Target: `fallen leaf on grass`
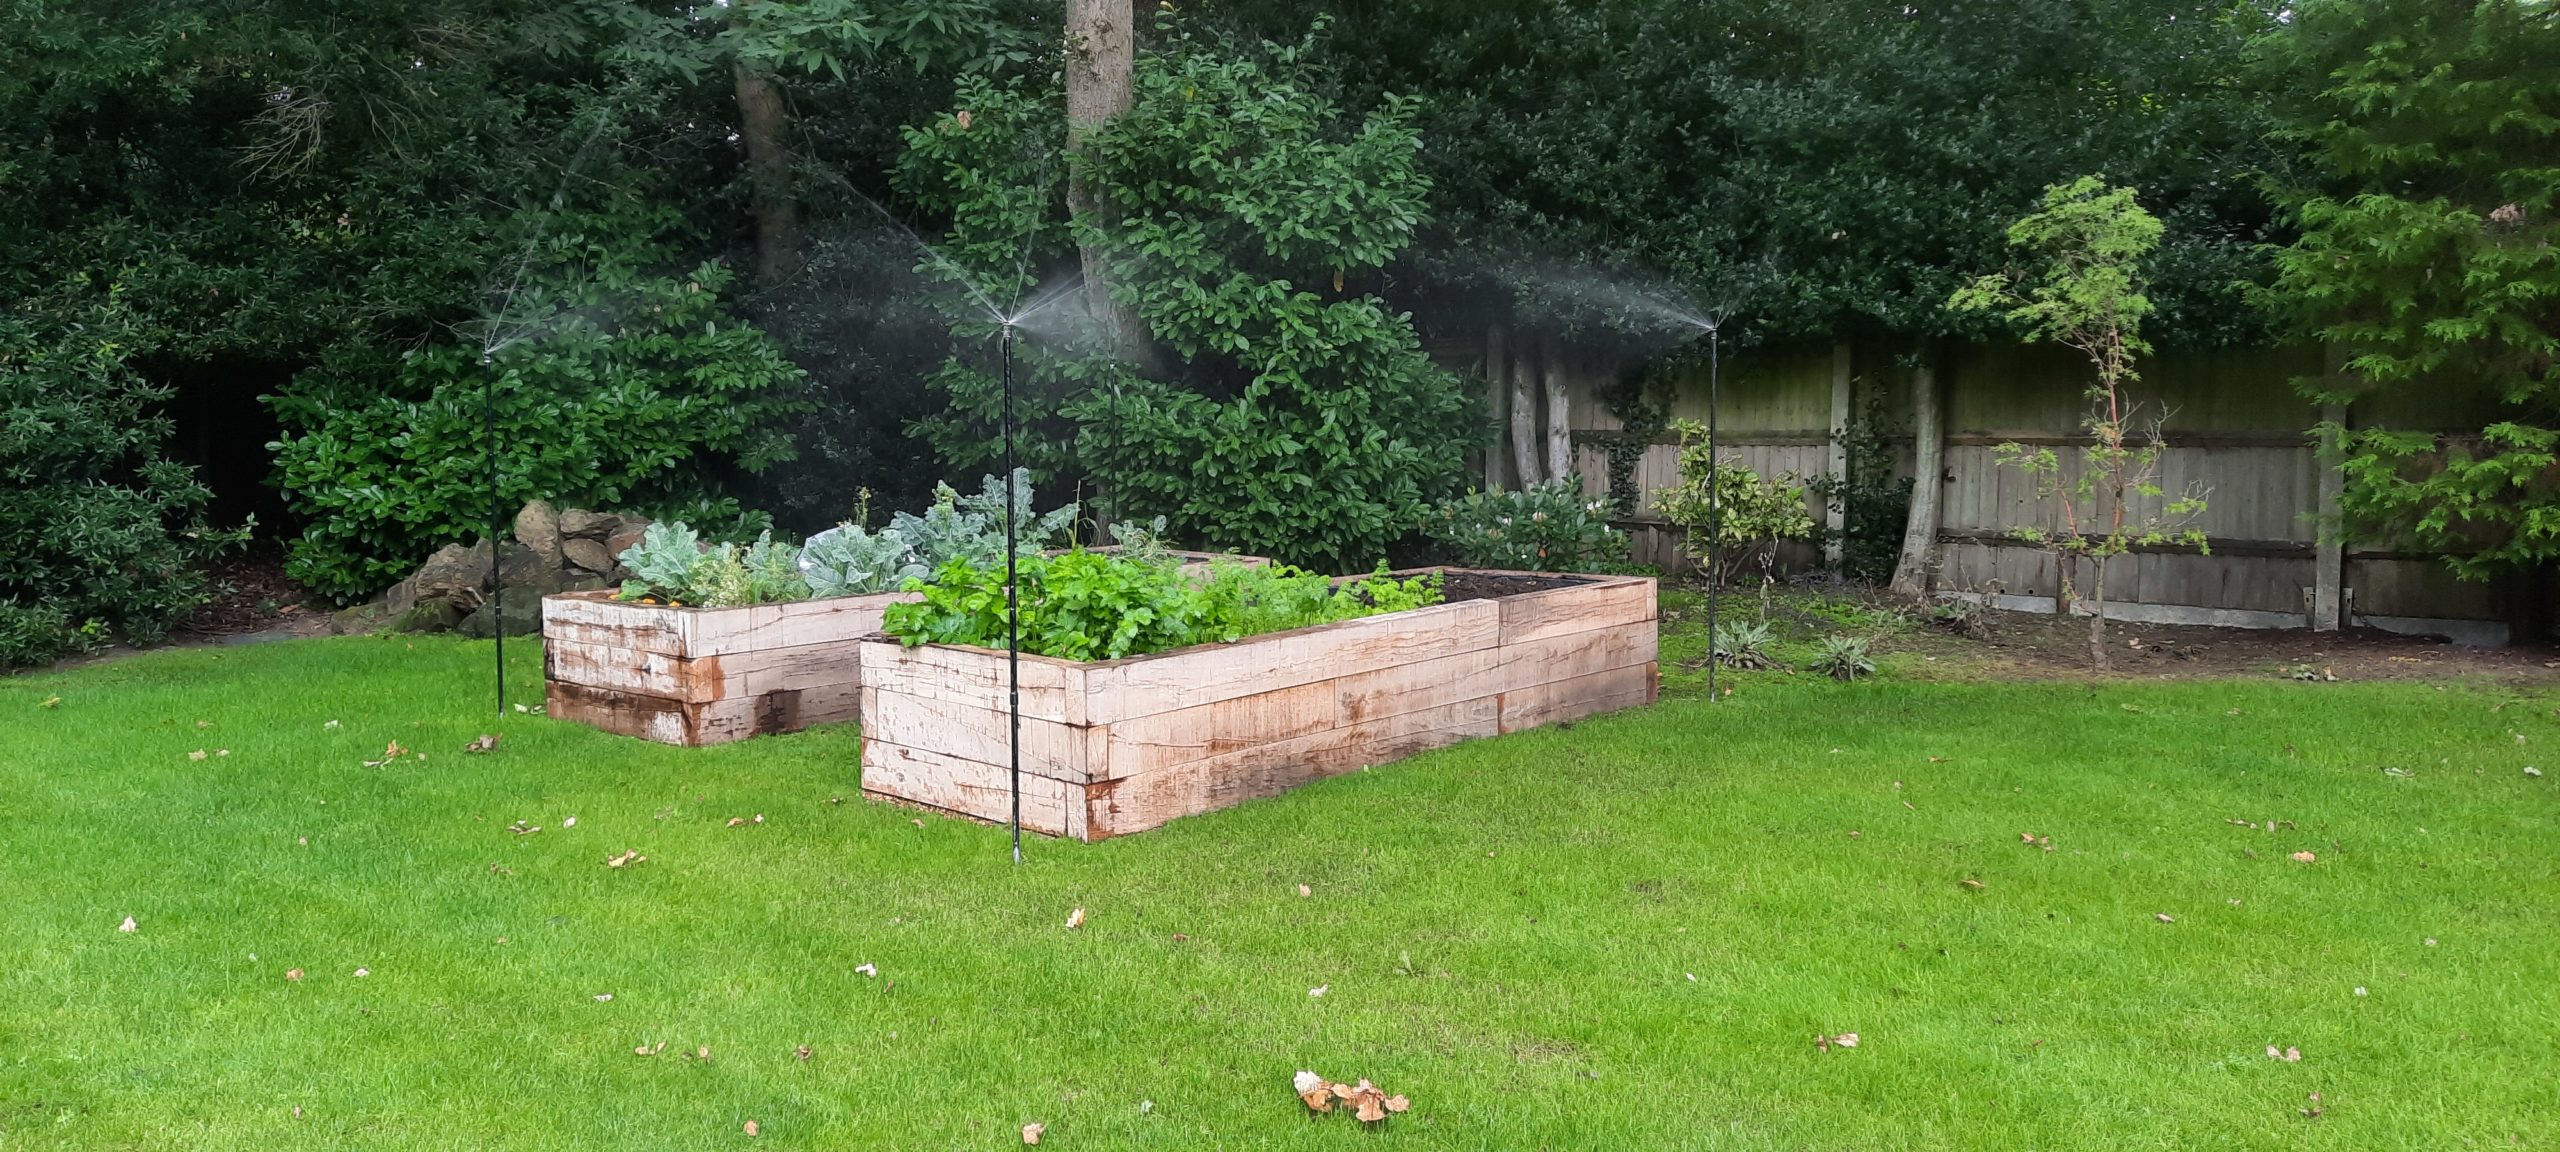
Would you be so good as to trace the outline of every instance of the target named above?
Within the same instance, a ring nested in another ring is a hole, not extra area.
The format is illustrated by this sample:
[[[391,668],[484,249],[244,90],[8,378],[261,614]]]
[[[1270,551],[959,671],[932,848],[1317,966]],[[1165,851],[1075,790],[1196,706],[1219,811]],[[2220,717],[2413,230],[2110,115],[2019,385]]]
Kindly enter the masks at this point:
[[[2542,774],[2538,767],[2528,766],[2523,769],[2524,775],[2531,778],[2540,778]]]
[[[298,968],[294,968],[288,970],[285,974],[286,979],[290,982],[298,982],[302,980],[305,974],[303,969]]]
[[[623,853],[607,859],[604,863],[610,868],[619,869],[627,865],[646,861],[647,857],[634,850],[627,850]]]
[[[189,761],[201,761],[206,759],[208,755],[208,751],[201,749],[189,751],[188,756]]]
[[[1355,1117],[1366,1124],[1381,1121],[1389,1114],[1410,1111],[1410,1100],[1404,1095],[1389,1096],[1365,1078],[1352,1085],[1331,1082],[1315,1072],[1302,1070],[1293,1077],[1293,1088],[1311,1110],[1320,1113],[1332,1112],[1337,1101],[1350,1102]]]
[[[2155,917],[2159,923],[2174,923],[2174,917],[2166,913],[2156,913]]]
[[[340,721],[333,719],[324,723],[324,730],[334,730],[341,727]]]
[[[194,726],[199,730],[207,730],[213,727],[212,722],[200,719],[194,722]]]
[[[911,819],[911,823],[918,828],[923,828],[925,825],[923,820],[919,818]]]
[[[411,750],[401,745],[396,739],[388,743],[381,759],[363,761],[364,766],[370,768],[384,766],[403,757],[411,754]]]
[[[46,709],[58,709],[62,702],[61,696],[51,696],[40,702],[39,707]]]
[[[1817,1052],[1828,1053],[1832,1048],[1855,1049],[1858,1045],[1858,1035],[1854,1033],[1844,1033],[1836,1035],[1817,1034],[1816,1038]]]
[[[578,819],[574,816],[570,816],[563,819],[561,825],[564,829],[574,827]]]
[[[666,1041],[661,1041],[654,1046],[645,1044],[635,1047],[633,1051],[635,1055],[645,1057],[652,1056],[662,1053],[666,1046]]]
[[[2315,862],[2317,858],[2315,853],[2308,851],[2298,851],[2291,854],[2290,858],[2297,862],[2306,864]]]
[[[497,749],[500,739],[498,735],[485,733],[463,746],[463,752],[468,753],[484,753],[491,752]]]
[[[604,993],[602,994],[596,994],[593,998],[596,1002],[603,1003],[608,1003],[614,1000],[614,995],[610,993]]]
[[[811,1048],[806,1045],[801,1045],[795,1048],[795,1057],[802,1062],[806,1062],[811,1058],[812,1052]]]
[[[1045,1131],[1045,1125],[1040,1123],[1025,1124],[1021,1130],[1022,1142],[1026,1145],[1038,1145]]]
[[[363,978],[369,976],[369,969],[360,967],[354,970],[352,975],[357,978]]]
[[[2267,1057],[2289,1063],[2300,1062],[2301,1056],[2298,1047],[2288,1047],[2281,1049],[2274,1045],[2268,1045],[2265,1050]]]
[[[2050,835],[2040,836],[2030,832],[2021,832],[2022,842],[2039,847],[2042,851],[2051,852],[2055,850]]]
[[[1969,890],[1983,890],[1986,886],[1980,879],[1966,878],[1959,881],[1959,885]]]
[[[1311,887],[1307,884],[1302,883],[1297,886],[1298,895],[1303,898],[1311,897]]]
[[[757,1137],[760,1133],[760,1126],[757,1121],[750,1119],[745,1121],[742,1127],[744,1134],[750,1137]]]
[[[119,925],[118,932],[131,933],[137,931],[137,923],[134,917],[128,916]]]
[[[1085,921],[1086,916],[1085,909],[1080,906],[1073,909],[1066,921],[1066,927],[1070,929],[1080,928]]]
[[[867,977],[877,977],[878,971],[874,964],[866,962],[856,967],[854,971]]]
[[[1329,984],[1312,987],[1308,992],[1309,998],[1320,998],[1326,995],[1329,991]]]

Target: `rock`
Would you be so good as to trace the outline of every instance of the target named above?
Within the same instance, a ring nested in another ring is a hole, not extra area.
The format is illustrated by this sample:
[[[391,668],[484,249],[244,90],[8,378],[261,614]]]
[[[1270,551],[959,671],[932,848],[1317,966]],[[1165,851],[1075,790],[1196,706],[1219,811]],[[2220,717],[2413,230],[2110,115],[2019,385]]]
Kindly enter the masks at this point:
[[[570,582],[580,574],[567,569],[560,561],[557,553],[546,556],[523,544],[511,543],[501,553],[500,573],[504,583],[505,598],[511,603],[520,598],[532,601],[564,590]]]
[[[391,619],[389,629],[398,632],[439,632],[451,630],[464,618],[464,610],[452,600],[439,598],[420,601],[405,612]]]
[[[392,612],[382,602],[352,606],[333,614],[330,625],[330,635],[348,635],[369,634],[383,629],[400,613]]]
[[[626,520],[606,541],[605,545],[609,553],[617,558],[624,552],[640,543],[644,535],[648,522],[644,520],[634,521]]]
[[[582,537],[571,537],[563,542],[564,559],[573,567],[600,576],[610,574],[616,565],[614,554],[599,540]]]
[[[494,613],[491,605],[484,605],[460,621],[456,631],[465,636],[475,638],[489,638],[496,634],[496,627],[502,627],[507,636],[524,636],[539,633],[541,624],[541,606],[538,600],[531,597],[519,599],[511,595],[503,603],[503,613]]]
[[[404,613],[419,600],[417,589],[418,575],[414,573],[386,591],[380,601],[380,606],[392,615]]]
[[[565,509],[558,514],[559,531],[566,538],[594,540],[600,543],[609,539],[622,529],[623,517],[612,513],[603,513],[577,509]]]
[[[518,543],[531,550],[547,564],[557,566],[560,562],[562,546],[562,528],[559,516],[547,501],[535,500],[527,503],[514,519],[514,533]]]
[[[467,596],[475,606],[488,579],[490,562],[487,541],[483,540],[479,545],[468,547],[458,544],[449,545],[437,551],[405,584],[411,585],[412,603]]]

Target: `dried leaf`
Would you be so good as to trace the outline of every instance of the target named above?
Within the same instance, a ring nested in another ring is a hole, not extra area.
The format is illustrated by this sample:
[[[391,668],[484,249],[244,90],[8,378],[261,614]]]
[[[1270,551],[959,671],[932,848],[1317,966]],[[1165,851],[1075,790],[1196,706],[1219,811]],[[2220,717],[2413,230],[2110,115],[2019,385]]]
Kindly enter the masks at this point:
[[[1859,1036],[1855,1033],[1844,1033],[1835,1037],[1833,1042],[1841,1048],[1856,1049],[1859,1044]]]
[[[526,821],[520,819],[507,826],[506,830],[513,834],[520,836],[533,834],[541,831],[541,827],[529,825]]]
[[[131,933],[137,931],[137,923],[134,917],[128,916],[119,925],[118,932]]]
[[[58,709],[62,702],[61,696],[51,696],[40,702],[39,707],[46,709]]]
[[[1022,1126],[1022,1140],[1025,1145],[1039,1145],[1045,1131],[1045,1125],[1040,1123],[1033,1123]]]
[[[203,749],[191,750],[187,755],[190,761],[201,761],[206,759],[208,755],[207,751]]]
[[[750,1137],[756,1137],[760,1135],[760,1125],[756,1120],[750,1119],[745,1121],[742,1127],[744,1134]]]
[[[1312,987],[1308,992],[1309,998],[1320,998],[1326,995],[1329,991],[1329,984]]]
[[[734,828],[742,825],[746,823],[745,818],[732,817],[726,823],[726,827]]]
[[[302,980],[304,976],[304,970],[297,968],[293,968],[288,970],[285,976],[288,981],[293,982],[298,982]]]
[[[1298,895],[1303,898],[1311,897],[1311,888],[1309,884],[1302,883],[1297,886]]]
[[[1066,920],[1066,927],[1070,929],[1080,928],[1085,921],[1086,917],[1085,909],[1081,906],[1074,908]]]
[[[353,976],[357,978],[361,978],[369,976],[369,969],[360,967],[353,971]]]
[[[811,1058],[812,1052],[811,1048],[806,1045],[801,1045],[796,1048],[794,1053],[796,1058],[802,1062],[806,1062]]]
[[[610,868],[619,869],[631,864],[643,862],[648,858],[634,850],[627,850],[621,854],[607,859],[604,863]]]
[[[2297,862],[2306,864],[2315,862],[2317,858],[2315,853],[2306,850],[2292,853],[2290,858]]]
[[[574,816],[570,816],[563,819],[561,825],[564,829],[574,827],[578,819]]]
[[[596,994],[593,998],[596,1002],[603,1003],[608,1003],[614,1000],[614,995],[610,993],[604,993],[602,994]]]
[[[2166,913],[2156,913],[2155,918],[2162,923],[2174,923],[2174,917]]]
[[[854,971],[867,977],[877,977],[878,973],[877,967],[871,963],[867,962],[855,967]]]
[[[1383,1096],[1372,1090],[1357,1094],[1354,1099],[1354,1114],[1357,1119],[1365,1123],[1383,1120],[1386,1114],[1383,1104]]]
[[[1960,880],[1959,884],[1963,887],[1970,890],[1982,890],[1987,886],[1979,879],[1966,878]]]
[[[1410,1110],[1410,1100],[1405,1096],[1400,1094],[1394,1096],[1386,1097],[1383,1102],[1387,1111],[1393,1113],[1403,1113]]]
[[[500,736],[485,733],[463,746],[463,751],[467,753],[485,753],[495,751],[499,744]]]

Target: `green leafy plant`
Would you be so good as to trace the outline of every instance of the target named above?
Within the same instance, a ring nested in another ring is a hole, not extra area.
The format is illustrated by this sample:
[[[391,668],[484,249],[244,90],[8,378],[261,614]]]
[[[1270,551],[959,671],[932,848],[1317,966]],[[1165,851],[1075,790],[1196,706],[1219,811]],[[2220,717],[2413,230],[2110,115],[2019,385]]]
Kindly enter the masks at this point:
[[[1719,622],[1712,644],[1712,655],[1715,660],[1728,667],[1753,670],[1769,668],[1773,662],[1768,650],[1771,642],[1771,627],[1766,621],[1750,622]]]
[[[2354,427],[2329,419],[2318,429],[2324,454],[2344,465],[2339,524],[2323,528],[2435,551],[2462,578],[2483,579],[2560,559],[2560,293],[2560,182],[2552,159],[2560,133],[2560,18],[2537,0],[2451,4],[2425,0],[2312,0],[2255,42],[2288,141],[2306,160],[2280,170],[2278,193],[2299,225],[2299,238],[2275,252],[2276,279],[2262,298],[2304,340],[2325,343],[2337,358],[2334,372],[2299,383],[2315,399],[2344,406],[2369,395],[2387,402],[2356,405]],[[2459,411],[2463,423],[2450,432],[2442,417]]]
[[[190,468],[161,455],[171,424],[159,411],[171,392],[147,381],[126,362],[134,322],[114,303],[59,312],[38,306],[0,308],[0,667],[39,663],[115,636],[144,641],[157,639],[206,599],[206,581],[193,563],[241,540],[242,533],[216,530],[202,516],[210,494]]]
[[[1681,437],[1679,483],[1654,493],[1655,510],[1687,533],[1689,550],[1712,583],[1728,584],[1749,565],[1759,567],[1766,589],[1779,540],[1808,538],[1815,532],[1803,485],[1787,481],[1766,481],[1746,466],[1716,458],[1703,424],[1684,420],[1675,425]]]
[[[1459,488],[1475,433],[1467,384],[1429,359],[1411,319],[1383,298],[1384,268],[1413,242],[1427,203],[1412,102],[1389,97],[1360,119],[1335,106],[1312,67],[1312,47],[1198,43],[1171,24],[1137,64],[1133,107],[1090,132],[1072,164],[1101,207],[1090,219],[1055,220],[1038,172],[1055,181],[1071,166],[1054,152],[1063,135],[1055,93],[965,80],[954,99],[966,111],[911,129],[901,179],[918,200],[954,218],[950,257],[988,283],[1019,279],[1024,242],[1036,252],[1063,252],[1079,237],[1107,256],[1113,295],[1143,323],[1141,356],[1104,355],[1087,345],[1023,361],[1026,377],[1065,396],[1028,440],[1033,460],[1048,471],[1079,470],[1112,494],[1115,514],[1164,515],[1179,536],[1332,570],[1381,553],[1410,532],[1429,503]],[[955,363],[937,379],[951,410],[920,427],[949,457],[967,462],[991,457],[997,390],[987,372]]]
[[[2135,360],[2151,350],[2140,329],[2152,306],[2144,293],[2143,262],[2158,245],[2163,225],[2139,205],[2131,188],[2110,188],[2093,176],[2047,188],[2038,210],[2019,220],[2008,230],[2009,245],[2043,262],[2030,272],[1983,275],[1952,296],[1947,307],[1958,312],[1998,312],[2030,339],[2058,342],[2087,356],[2095,370],[2082,427],[2091,442],[2080,451],[2081,467],[2067,470],[2053,448],[2004,443],[1993,449],[2000,463],[2023,472],[2054,522],[2017,529],[2016,535],[2053,555],[2059,573],[2058,610],[2073,605],[2077,570],[2085,563],[2089,570],[2089,649],[2094,670],[2106,670],[2105,615],[2109,563],[2139,547],[2175,543],[2209,551],[2208,539],[2194,523],[2205,512],[2205,489],[2196,484],[2173,496],[2158,481],[2165,444],[2154,418],[2145,432],[2133,430],[2139,409],[2126,390],[2138,377]]]
[[[811,590],[799,567],[800,551],[765,534],[745,547],[727,542],[706,548],[693,530],[680,522],[658,522],[645,529],[642,540],[626,550],[618,560],[635,575],[624,583],[617,598],[628,600],[648,600],[675,606],[718,608],[807,599]]]
[[[900,589],[906,581],[930,576],[931,569],[917,559],[914,548],[897,528],[869,531],[858,524],[850,523],[809,536],[801,549],[799,564],[813,597],[821,598],[885,592]]]
[[[1339,582],[1281,565],[1255,566],[1225,560],[1210,565],[1205,573],[1188,572],[1175,563],[1080,549],[1055,556],[1032,556],[1018,560],[1021,650],[1064,659],[1106,660],[1440,603],[1443,595],[1436,572],[1396,579],[1382,565],[1371,577]],[[1007,637],[1003,564],[954,560],[937,569],[931,581],[910,581],[921,600],[888,607],[883,631],[909,645],[942,643],[1001,648]]]
[[[1422,533],[1445,549],[1461,565],[1480,568],[1566,572],[1608,571],[1625,567],[1630,556],[1627,536],[1609,525],[1610,501],[1584,496],[1577,479],[1550,481],[1515,491],[1476,492],[1440,504],[1422,518]]]
[[[1809,669],[1843,682],[1852,681],[1873,673],[1876,669],[1869,652],[1869,641],[1862,637],[1833,635],[1822,638],[1815,654],[1807,664]]]
[[[975,563],[998,560],[1003,556],[1007,511],[1006,484],[1000,477],[984,475],[979,493],[963,496],[946,484],[937,484],[935,501],[921,516],[900,512],[893,515],[890,528],[909,544],[920,564],[934,570],[953,560]],[[1069,503],[1044,515],[1035,513],[1034,493],[1027,467],[1015,469],[1015,502],[1010,514],[1017,524],[1016,554],[1028,557],[1064,541],[1077,522],[1079,506]]]
[[[1875,387],[1845,425],[1843,443],[1846,473],[1807,479],[1806,490],[1842,511],[1842,524],[1838,534],[1842,572],[1854,579],[1881,583],[1890,577],[1898,559],[1914,484],[1912,477],[1895,475],[1899,445],[1894,433],[1902,428],[1888,407],[1886,390]]]
[[[638,509],[706,524],[705,508],[677,506],[720,497],[725,476],[760,471],[791,453],[778,421],[805,408],[800,372],[762,332],[731,317],[721,300],[732,273],[715,261],[678,273],[664,271],[674,252],[646,238],[676,226],[663,210],[558,220],[550,242],[566,250],[528,271],[524,286],[485,317],[483,339],[406,348],[341,347],[270,400],[286,431],[275,444],[277,482],[305,527],[289,558],[289,572],[304,586],[341,600],[367,595],[402,577],[436,547],[481,536],[492,501],[487,456],[492,435],[502,445],[496,500],[509,508],[538,497],[574,506]]]

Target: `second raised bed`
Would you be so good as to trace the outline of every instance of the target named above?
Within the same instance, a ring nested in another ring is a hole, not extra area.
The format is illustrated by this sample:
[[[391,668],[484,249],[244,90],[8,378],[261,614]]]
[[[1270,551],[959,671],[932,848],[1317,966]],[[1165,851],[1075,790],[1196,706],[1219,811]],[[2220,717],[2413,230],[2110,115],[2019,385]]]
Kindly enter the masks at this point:
[[[1129,833],[1445,745],[1651,702],[1658,692],[1656,597],[1652,579],[1444,569],[1447,604],[1114,661],[1080,662],[1022,655],[1022,824],[1036,832],[1088,840]],[[1010,818],[1006,652],[951,644],[913,647],[876,637],[861,642],[862,788],[872,794],[996,821]]]

